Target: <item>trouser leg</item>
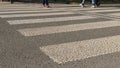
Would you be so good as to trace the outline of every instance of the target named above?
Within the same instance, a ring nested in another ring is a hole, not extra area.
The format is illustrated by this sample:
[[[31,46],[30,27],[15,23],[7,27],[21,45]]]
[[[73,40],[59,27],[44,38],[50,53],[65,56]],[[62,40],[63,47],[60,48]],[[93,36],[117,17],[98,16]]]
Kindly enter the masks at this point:
[[[43,3],[44,6],[45,4],[45,0],[43,0],[42,4]]]
[[[14,0],[10,0],[11,4],[15,3],[14,2]]]
[[[95,0],[92,0],[92,5],[95,5]]]
[[[98,6],[100,6],[100,0],[96,0],[96,3],[94,3]]]
[[[86,4],[85,3],[85,0],[82,0],[82,5]]]
[[[49,6],[48,0],[45,1],[47,6],[48,4]]]

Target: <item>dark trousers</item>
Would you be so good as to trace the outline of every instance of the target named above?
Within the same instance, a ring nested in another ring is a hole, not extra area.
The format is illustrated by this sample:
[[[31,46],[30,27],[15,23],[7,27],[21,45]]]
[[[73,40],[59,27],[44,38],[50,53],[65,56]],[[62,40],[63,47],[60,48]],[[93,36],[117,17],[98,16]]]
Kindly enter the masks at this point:
[[[95,3],[97,6],[100,6],[100,0],[96,0]]]
[[[48,0],[43,0],[43,5],[49,5]]]
[[[11,4],[15,3],[14,2],[14,0],[10,0]]]

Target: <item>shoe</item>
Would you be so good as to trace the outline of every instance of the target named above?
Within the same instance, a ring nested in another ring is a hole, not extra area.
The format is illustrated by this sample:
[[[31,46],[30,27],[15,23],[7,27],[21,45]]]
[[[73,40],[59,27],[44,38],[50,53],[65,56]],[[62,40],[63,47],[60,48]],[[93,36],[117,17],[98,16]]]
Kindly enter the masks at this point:
[[[95,5],[92,5],[91,8],[95,8]]]
[[[80,7],[84,8],[84,5],[82,4],[80,4]]]

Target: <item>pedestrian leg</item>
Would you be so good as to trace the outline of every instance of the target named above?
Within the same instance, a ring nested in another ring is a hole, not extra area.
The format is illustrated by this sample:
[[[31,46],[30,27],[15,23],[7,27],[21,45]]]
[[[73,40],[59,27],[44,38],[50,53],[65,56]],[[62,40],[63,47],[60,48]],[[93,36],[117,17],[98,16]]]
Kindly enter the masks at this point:
[[[100,5],[100,0],[96,0],[96,6],[99,7]]]
[[[45,0],[42,1],[43,7],[45,7]]]
[[[83,9],[85,2],[85,1],[86,0],[82,0],[82,3],[80,5]]]
[[[49,4],[48,0],[45,0],[46,7],[49,8]]]
[[[82,4],[84,5],[85,4],[85,0],[82,0]]]
[[[14,0],[10,0],[11,4],[15,3],[14,2]]]
[[[92,4],[91,8],[95,8],[95,0],[92,0]]]

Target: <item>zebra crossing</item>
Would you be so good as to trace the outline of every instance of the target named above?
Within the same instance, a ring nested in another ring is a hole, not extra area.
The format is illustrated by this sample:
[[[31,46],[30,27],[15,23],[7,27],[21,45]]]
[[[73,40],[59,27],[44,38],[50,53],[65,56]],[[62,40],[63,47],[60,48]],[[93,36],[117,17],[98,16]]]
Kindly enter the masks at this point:
[[[18,7],[19,10],[18,10],[11,7],[9,8],[4,9],[4,11],[0,11],[0,16],[1,18],[6,20],[9,24],[10,25],[14,27],[15,26],[25,26],[24,28],[20,28],[16,29],[21,35],[31,38],[31,37],[35,37],[39,38],[40,36],[44,36],[55,35],[52,37],[56,37],[56,39],[52,38],[49,40],[57,42],[58,41],[67,41],[62,43],[57,44],[55,43],[49,45],[43,46],[45,45],[40,45],[39,49],[52,59],[55,62],[59,64],[65,63],[68,62],[77,61],[88,58],[92,57],[96,57],[102,55],[118,52],[120,52],[120,42],[119,44],[120,38],[120,34],[119,36],[120,31],[119,30],[120,22],[116,20],[107,19],[102,17],[92,16],[87,15],[82,12],[83,13],[79,15],[72,11],[66,11],[64,7],[64,10],[51,8],[52,9],[34,9],[32,8],[28,10],[24,8]],[[120,9],[116,9],[112,10],[112,8],[108,9],[102,8],[98,9],[94,9],[86,11],[86,9],[85,8],[85,12],[92,13],[107,12],[110,14],[107,15],[119,17],[120,15],[119,10],[120,12]],[[32,26],[36,25],[37,23],[37,27],[31,27],[28,25],[32,25]],[[62,40],[57,40],[58,35],[61,39]],[[113,12],[116,11],[119,13],[109,13],[109,12]],[[41,26],[42,24],[46,24],[42,27]],[[32,19],[27,19],[27,17],[29,17]],[[18,18],[25,18],[23,19],[16,19]],[[79,12],[84,10],[80,9]],[[73,9],[74,11],[77,9]],[[49,26],[47,25],[52,24]],[[4,8],[0,8],[1,9],[3,9]],[[48,38],[47,38],[45,39],[50,39]],[[36,39],[33,40],[36,41]],[[40,40],[38,41],[43,41],[41,40]]]
[[[103,10],[95,11],[97,10],[92,11],[88,11],[88,12],[97,13],[105,15],[103,16],[113,17],[117,19],[120,19],[120,9],[118,8],[114,9],[113,10],[111,9]]]

